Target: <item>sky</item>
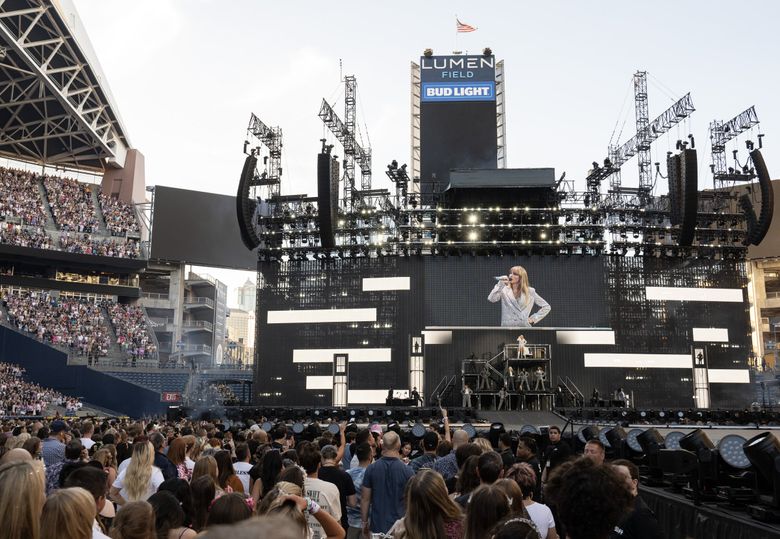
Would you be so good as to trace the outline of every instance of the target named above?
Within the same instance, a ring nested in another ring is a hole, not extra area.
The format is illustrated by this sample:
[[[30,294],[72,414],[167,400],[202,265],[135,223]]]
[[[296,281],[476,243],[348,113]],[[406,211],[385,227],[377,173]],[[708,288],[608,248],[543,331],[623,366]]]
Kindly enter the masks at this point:
[[[74,0],[122,117],[130,142],[146,156],[146,183],[235,195],[244,156],[242,150],[251,111],[268,125],[284,129],[282,194],[316,193],[316,158],[323,136],[333,143],[316,114],[324,97],[343,115],[343,75],[355,74],[358,84],[358,121],[363,137],[373,148],[374,188],[391,187],[383,172],[390,161],[410,162],[410,65],[429,46],[437,54],[449,54],[455,49],[478,54],[488,45],[505,64],[506,83],[507,163],[508,167],[553,167],[584,190],[584,177],[592,161],[603,161],[611,138],[622,143],[635,133],[631,77],[636,70],[648,71],[649,113],[652,119],[689,91],[696,109],[693,117],[653,145],[653,161],[662,161],[677,140],[693,133],[699,150],[700,184],[710,187],[708,125],[713,119],[727,120],[754,104],[765,136],[765,158],[773,177],[780,177],[780,144],[771,136],[780,126],[780,103],[775,95],[780,83],[775,57],[780,48],[780,34],[777,30],[780,2],[690,1],[495,1],[491,2],[420,0],[319,2],[266,0]],[[210,268],[208,272],[234,288],[243,283],[248,274]],[[637,185],[636,162],[623,166],[623,184]],[[455,17],[479,29],[469,34],[455,34]],[[732,147],[744,151],[744,137]]]

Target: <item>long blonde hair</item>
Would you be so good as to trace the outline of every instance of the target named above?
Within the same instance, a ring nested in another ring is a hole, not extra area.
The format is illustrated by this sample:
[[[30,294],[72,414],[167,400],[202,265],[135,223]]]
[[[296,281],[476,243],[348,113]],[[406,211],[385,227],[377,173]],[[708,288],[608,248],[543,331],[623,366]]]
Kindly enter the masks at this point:
[[[209,455],[200,457],[193,468],[192,481],[201,476],[206,475],[210,476],[219,487],[218,482],[219,477],[218,470],[218,466],[215,458]]]
[[[55,490],[48,498],[44,504],[41,519],[41,539],[90,539],[92,535],[92,528],[96,513],[96,507],[94,498],[87,490],[78,487]]]
[[[406,505],[406,515],[404,519],[404,531],[399,537],[407,539],[437,539],[447,537],[443,526],[446,521],[462,520],[463,516],[460,507],[448,496],[447,488],[441,475],[437,472],[427,469],[423,469],[413,476],[407,484],[405,493]]]
[[[38,539],[40,530],[40,515],[45,499],[45,484],[42,461],[26,461],[10,462],[0,466],[0,515],[4,515],[0,533],[1,537]]]
[[[527,272],[524,267],[518,265],[511,268],[511,272],[519,277],[517,284],[511,285],[512,290],[515,298],[519,298],[521,294],[524,295],[526,305],[532,301],[529,290],[529,281]]]
[[[134,444],[130,463],[125,473],[124,486],[128,494],[127,501],[136,501],[145,500],[153,470],[154,454],[154,450],[151,442],[144,442]]]

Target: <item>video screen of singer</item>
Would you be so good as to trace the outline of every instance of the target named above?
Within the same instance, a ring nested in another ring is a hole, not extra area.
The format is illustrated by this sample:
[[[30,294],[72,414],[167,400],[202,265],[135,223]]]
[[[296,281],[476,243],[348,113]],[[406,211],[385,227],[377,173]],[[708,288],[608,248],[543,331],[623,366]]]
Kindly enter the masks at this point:
[[[529,327],[537,324],[550,313],[551,307],[529,284],[528,274],[522,266],[513,266],[507,276],[496,277],[497,283],[488,296],[488,301],[494,303],[501,302],[501,326],[518,327]],[[532,314],[534,306],[539,308]]]

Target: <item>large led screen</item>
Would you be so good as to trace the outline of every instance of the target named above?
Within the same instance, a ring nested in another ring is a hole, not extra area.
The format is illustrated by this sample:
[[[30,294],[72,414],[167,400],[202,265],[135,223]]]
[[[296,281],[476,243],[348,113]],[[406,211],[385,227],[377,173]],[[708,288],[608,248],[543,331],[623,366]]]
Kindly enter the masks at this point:
[[[204,266],[251,270],[256,268],[257,252],[247,250],[241,240],[236,213],[235,197],[224,195],[160,186],[155,186],[151,258],[179,261]]]
[[[430,326],[527,327],[533,326],[552,327],[609,327],[609,315],[605,289],[605,275],[604,260],[599,257],[474,257],[432,257],[426,260],[425,271],[426,323]]]

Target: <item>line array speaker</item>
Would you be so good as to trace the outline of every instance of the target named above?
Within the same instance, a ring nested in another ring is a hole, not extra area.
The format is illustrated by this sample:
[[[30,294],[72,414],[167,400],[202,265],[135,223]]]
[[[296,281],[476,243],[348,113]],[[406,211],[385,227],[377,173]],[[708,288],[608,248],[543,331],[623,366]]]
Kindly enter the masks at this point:
[[[339,164],[337,159],[330,154],[330,147],[318,155],[317,168],[318,198],[318,208],[320,237],[322,248],[335,248],[335,235],[338,213]]]
[[[250,199],[250,189],[254,175],[257,159],[254,155],[249,155],[246,159],[243,167],[236,197],[236,209],[239,228],[242,241],[246,247],[250,250],[257,248],[261,242],[255,229],[253,221],[257,204],[256,200]]]
[[[695,229],[697,221],[698,205],[698,174],[697,151],[694,149],[685,149],[680,154],[680,174],[681,194],[679,208],[681,212],[681,225],[678,243],[681,246],[691,246],[695,236]]]
[[[667,162],[667,172],[669,189],[668,191],[670,214],[670,224],[677,227],[681,222],[680,200],[681,198],[680,165],[680,154],[668,155]]]
[[[761,196],[761,209],[757,220],[749,195],[743,195],[740,199],[740,203],[744,212],[745,212],[748,225],[746,244],[759,245],[767,233],[773,217],[774,201],[774,196],[772,183],[769,175],[768,170],[760,150],[754,149],[750,154],[752,160],[757,174]]]

